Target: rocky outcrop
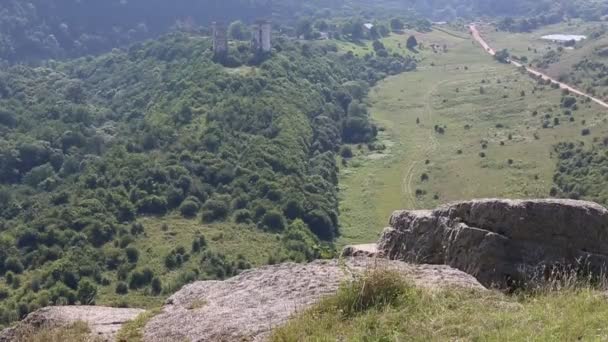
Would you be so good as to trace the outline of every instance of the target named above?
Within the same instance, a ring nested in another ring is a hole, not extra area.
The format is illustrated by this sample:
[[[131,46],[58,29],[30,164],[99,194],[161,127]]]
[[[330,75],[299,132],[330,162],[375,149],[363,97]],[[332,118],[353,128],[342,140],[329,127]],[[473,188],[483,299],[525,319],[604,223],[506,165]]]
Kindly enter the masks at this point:
[[[145,310],[133,309],[114,308],[95,306],[58,306],[44,308],[29,314],[25,319],[14,326],[3,330],[0,334],[0,342],[18,341],[23,334],[43,327],[47,327],[51,328],[65,326],[81,321],[87,323],[95,340],[110,341],[114,341],[116,334],[120,329],[124,323],[134,319]]]
[[[443,265],[412,265],[401,262],[366,258],[351,258],[344,260],[317,261],[307,264],[298,264],[290,263],[264,267],[242,273],[238,276],[225,281],[201,281],[186,286],[169,298],[161,313],[152,319],[145,327],[145,341],[257,341],[264,340],[272,328],[286,322],[290,316],[305,309],[327,295],[335,293],[342,282],[369,268],[386,268],[398,270],[418,285],[432,288],[437,287],[458,286],[479,289],[484,289],[474,278],[467,274]]]
[[[378,250],[388,258],[413,262],[448,265],[475,276],[483,285],[490,286],[509,287],[526,279],[530,271],[546,266],[575,267],[596,274],[603,274],[608,264],[608,210],[595,203],[570,200],[510,200],[489,199],[455,203],[430,211],[397,211],[390,218],[390,228],[386,228],[378,244]]]

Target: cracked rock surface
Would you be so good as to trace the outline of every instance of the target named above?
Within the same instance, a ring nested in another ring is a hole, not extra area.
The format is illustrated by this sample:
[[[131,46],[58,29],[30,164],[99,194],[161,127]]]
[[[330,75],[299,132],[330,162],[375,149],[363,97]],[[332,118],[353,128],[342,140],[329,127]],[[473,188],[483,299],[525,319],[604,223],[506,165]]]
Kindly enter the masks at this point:
[[[3,330],[0,334],[0,342],[6,342],[18,340],[20,335],[24,332],[46,327],[57,327],[66,326],[81,321],[88,324],[92,334],[97,340],[108,341],[114,341],[117,333],[124,323],[134,319],[145,310],[137,309],[114,308],[97,306],[57,306],[43,308],[28,315],[25,319],[14,326]]]
[[[571,200],[518,200],[486,199],[454,203],[432,210],[395,212],[390,219],[390,227],[386,228],[378,244],[378,251],[390,259],[421,263],[448,265],[473,275],[485,286],[509,287],[515,281],[524,280],[531,270],[538,270],[544,266],[577,267],[598,275],[605,271],[608,261],[608,210],[596,203]]]
[[[145,341],[264,341],[273,328],[284,323],[293,315],[311,306],[325,296],[335,293],[342,282],[352,279],[353,275],[370,268],[385,268],[397,270],[413,281],[417,285],[430,288],[457,286],[483,290],[484,288],[472,276],[444,265],[413,265],[398,261],[358,257],[342,261],[334,260],[317,261],[307,264],[289,263],[264,267],[248,271],[225,281],[200,281],[186,286],[169,298],[161,313],[152,319],[145,327]]]

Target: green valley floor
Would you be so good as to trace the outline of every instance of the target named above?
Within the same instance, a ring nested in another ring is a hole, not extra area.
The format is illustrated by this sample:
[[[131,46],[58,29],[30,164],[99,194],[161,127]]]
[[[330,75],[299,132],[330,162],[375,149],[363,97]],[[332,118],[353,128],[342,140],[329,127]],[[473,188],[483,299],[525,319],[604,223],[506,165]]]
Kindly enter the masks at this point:
[[[390,77],[372,89],[368,100],[373,118],[380,128],[379,141],[386,149],[373,151],[364,146],[352,146],[355,155],[341,171],[341,235],[339,245],[375,242],[393,210],[430,208],[450,201],[489,197],[530,198],[549,196],[556,164],[553,146],[562,141],[589,144],[606,135],[608,126],[605,110],[580,98],[577,111],[567,111],[560,107],[562,91],[540,84],[511,65],[498,63],[482,50],[467,33],[443,29],[424,34],[411,32],[386,38],[383,42],[389,49],[398,50],[410,34],[415,34],[421,45],[415,54],[421,61],[417,71]],[[366,48],[358,47],[355,53],[363,53]],[[590,134],[581,134],[587,128]]]

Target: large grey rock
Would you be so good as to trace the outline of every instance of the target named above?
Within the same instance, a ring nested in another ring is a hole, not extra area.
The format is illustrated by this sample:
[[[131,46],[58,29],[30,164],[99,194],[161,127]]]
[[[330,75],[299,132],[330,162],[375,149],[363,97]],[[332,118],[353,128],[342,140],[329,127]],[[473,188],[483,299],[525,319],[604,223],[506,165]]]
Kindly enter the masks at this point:
[[[449,204],[432,211],[397,211],[390,218],[390,228],[386,228],[378,244],[379,251],[388,258],[413,262],[449,265],[473,275],[485,286],[509,287],[515,283],[525,280],[531,270],[538,270],[544,266],[585,267],[588,272],[603,274],[608,264],[608,210],[595,203],[570,200],[511,200],[487,199]]]
[[[430,288],[456,286],[483,290],[484,288],[472,276],[444,265],[413,265],[402,262],[367,258],[350,258],[343,261],[337,260],[317,261],[307,264],[299,264],[289,263],[264,267],[242,273],[238,276],[225,281],[200,281],[186,286],[169,298],[161,313],[152,319],[146,326],[144,332],[144,340],[149,342],[186,341],[263,341],[273,328],[284,323],[293,315],[304,310],[325,296],[336,292],[342,282],[352,279],[353,274],[360,273],[369,268],[385,268],[397,270],[418,285]]]
[[[3,330],[0,334],[0,342],[5,342],[22,341],[21,337],[24,333],[37,330],[43,327],[51,328],[65,326],[81,321],[87,323],[95,340],[108,341],[114,341],[117,333],[124,323],[134,319],[145,310],[137,309],[101,307],[102,306],[57,306],[43,308],[28,315],[24,320],[9,328]]]

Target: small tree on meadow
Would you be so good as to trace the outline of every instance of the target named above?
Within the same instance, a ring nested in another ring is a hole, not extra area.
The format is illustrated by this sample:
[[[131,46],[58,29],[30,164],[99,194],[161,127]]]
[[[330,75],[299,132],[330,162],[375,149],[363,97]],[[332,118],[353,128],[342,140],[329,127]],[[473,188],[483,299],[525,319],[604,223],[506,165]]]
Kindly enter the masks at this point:
[[[416,48],[418,45],[417,39],[412,34],[407,40],[406,44],[407,48],[411,50]]]

